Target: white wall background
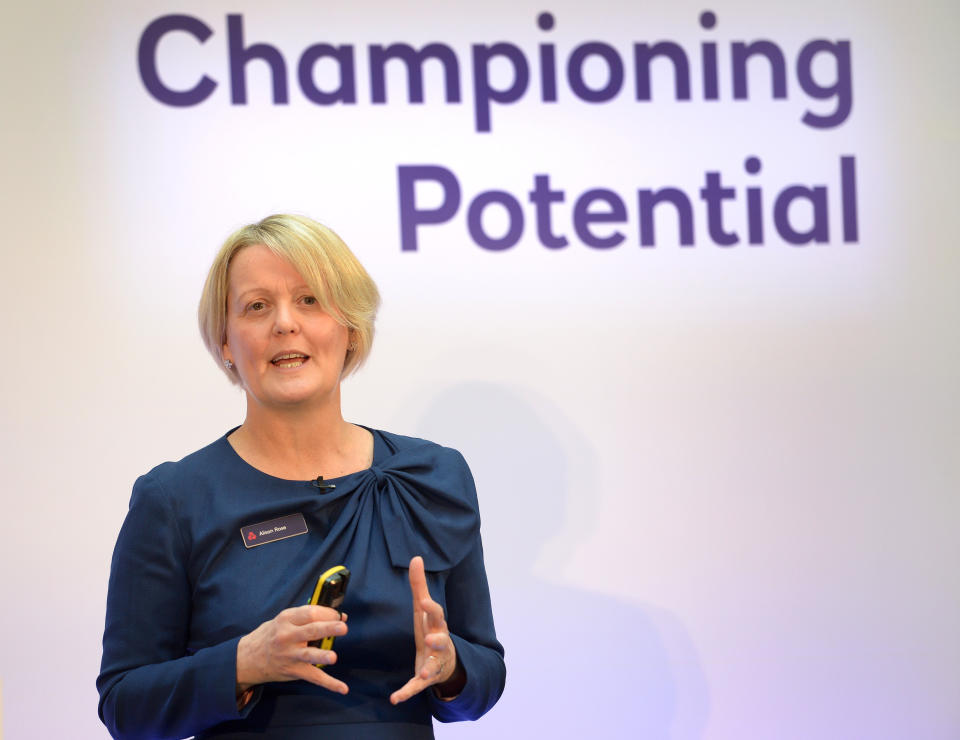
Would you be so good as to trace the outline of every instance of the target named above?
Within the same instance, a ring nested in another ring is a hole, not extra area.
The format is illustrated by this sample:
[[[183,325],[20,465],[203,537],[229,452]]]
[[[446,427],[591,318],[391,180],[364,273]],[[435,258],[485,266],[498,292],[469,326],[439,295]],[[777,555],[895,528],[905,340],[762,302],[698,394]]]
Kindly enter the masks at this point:
[[[350,3],[214,1],[197,4],[46,1],[5,8],[2,28],[2,348],[0,403],[2,733],[9,738],[102,738],[95,688],[110,553],[136,475],[206,444],[242,419],[243,402],[204,352],[195,328],[195,306],[207,265],[227,232],[277,210],[309,213],[337,229],[377,278],[385,299],[371,363],[344,388],[347,418],[461,447],[478,478],[495,612],[509,662],[507,692],[493,712],[476,725],[438,728],[438,737],[841,738],[960,738],[960,582],[957,578],[960,457],[957,258],[959,10],[951,2],[663,3],[592,2]],[[705,8],[719,15],[713,41],[773,39],[792,59],[810,38],[850,39],[853,53],[854,112],[842,127],[816,132],[798,121],[808,104],[790,71],[788,101],[771,102],[759,82],[750,102],[731,102],[728,77],[719,103],[635,102],[630,87],[606,106],[580,103],[561,85],[558,105],[538,104],[535,85],[523,103],[495,109],[493,133],[475,134],[469,88],[469,44],[511,40],[533,57],[540,42],[555,42],[561,64],[579,42],[602,39],[628,55],[632,42],[673,39],[693,53],[708,35],[696,23]],[[697,247],[681,250],[666,228],[656,250],[636,246],[636,188],[680,185],[694,196],[709,169],[744,187],[743,159],[759,155],[768,194],[794,182],[835,185],[839,154],[857,156],[860,243],[843,245],[833,220],[830,244],[795,248],[776,239],[768,214],[766,246],[721,249],[708,242],[699,209]],[[371,106],[362,63],[359,105],[328,110],[307,103],[291,78],[291,105],[269,105],[265,72],[250,64],[250,106],[230,106],[224,53],[226,12],[243,13],[248,42],[273,42],[292,64],[310,43],[448,43],[461,58],[465,103],[445,106],[432,79],[424,105]],[[631,214],[623,246],[599,252],[576,242],[556,253],[539,246],[528,205],[526,237],[508,253],[488,253],[469,241],[464,218],[423,231],[421,252],[400,254],[395,166],[436,163],[456,171],[466,195],[501,188],[524,198],[538,172],[569,191],[555,223],[570,236],[571,199],[591,186],[620,192]],[[147,23],[172,11],[195,14],[216,31],[208,43],[169,42],[170,74],[187,83],[199,68],[222,81],[213,98],[196,108],[169,109],[147,95],[136,72],[136,44]],[[543,9],[558,19],[549,36],[534,25]]]

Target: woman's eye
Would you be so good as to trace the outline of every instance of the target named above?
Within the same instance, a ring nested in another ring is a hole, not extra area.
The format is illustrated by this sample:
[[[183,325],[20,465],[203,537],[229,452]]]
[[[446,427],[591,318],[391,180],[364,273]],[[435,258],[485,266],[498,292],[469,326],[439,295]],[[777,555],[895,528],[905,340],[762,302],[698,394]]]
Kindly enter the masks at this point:
[[[265,307],[265,303],[261,301],[256,301],[252,303],[248,307],[250,311],[262,311]]]
[[[302,300],[304,304],[310,306],[317,305],[318,301],[314,296],[307,295],[309,296],[304,296]]]

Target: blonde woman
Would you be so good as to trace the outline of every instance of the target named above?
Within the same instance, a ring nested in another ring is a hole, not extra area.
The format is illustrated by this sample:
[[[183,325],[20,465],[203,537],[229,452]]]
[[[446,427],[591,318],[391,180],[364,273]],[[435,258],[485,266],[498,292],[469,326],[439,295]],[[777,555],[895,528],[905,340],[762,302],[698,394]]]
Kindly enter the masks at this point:
[[[244,422],[210,445],[175,463],[163,463],[137,480],[112,561],[99,689],[101,718],[115,738],[225,738],[432,739],[432,720],[477,719],[497,701],[505,683],[503,652],[495,634],[481,545],[476,493],[468,467],[458,452],[426,441],[359,426],[343,420],[340,401],[341,379],[361,365],[370,352],[379,297],[375,284],[345,244],[330,230],[302,216],[276,215],[240,229],[224,243],[210,270],[199,306],[200,329],[208,350],[247,398]],[[307,603],[320,572],[344,564],[353,573],[341,612]],[[332,651],[311,644],[325,637],[336,637]]]

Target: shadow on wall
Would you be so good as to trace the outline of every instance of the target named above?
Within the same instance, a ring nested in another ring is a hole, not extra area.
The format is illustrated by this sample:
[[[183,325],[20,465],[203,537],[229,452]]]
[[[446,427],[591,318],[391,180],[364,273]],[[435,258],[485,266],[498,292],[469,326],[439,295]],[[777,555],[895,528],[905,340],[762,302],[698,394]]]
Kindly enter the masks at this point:
[[[602,483],[589,442],[550,401],[531,391],[496,384],[471,382],[452,386],[411,401],[423,412],[412,433],[460,449],[472,467],[479,490],[487,566],[499,636],[505,647],[508,672],[507,687],[499,704],[478,724],[464,723],[438,728],[438,737],[647,738],[701,738],[708,710],[707,688],[699,661],[682,623],[670,612],[596,592],[588,581],[574,586],[550,582],[538,574],[556,570],[560,582],[565,562],[543,562],[544,553],[570,552],[573,547],[557,548],[558,539],[575,546],[577,534],[590,530],[591,494],[596,495]],[[632,584],[622,584],[621,593],[631,593]]]

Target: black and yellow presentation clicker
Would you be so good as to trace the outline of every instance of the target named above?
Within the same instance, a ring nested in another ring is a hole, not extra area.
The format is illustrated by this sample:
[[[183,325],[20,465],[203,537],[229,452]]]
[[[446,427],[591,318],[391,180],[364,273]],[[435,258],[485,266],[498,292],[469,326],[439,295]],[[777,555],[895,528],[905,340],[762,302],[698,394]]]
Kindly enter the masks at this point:
[[[338,565],[327,570],[319,577],[311,598],[308,604],[330,607],[340,612],[350,577],[350,572],[344,565]],[[329,636],[308,643],[313,647],[328,650],[332,649],[335,637]]]

